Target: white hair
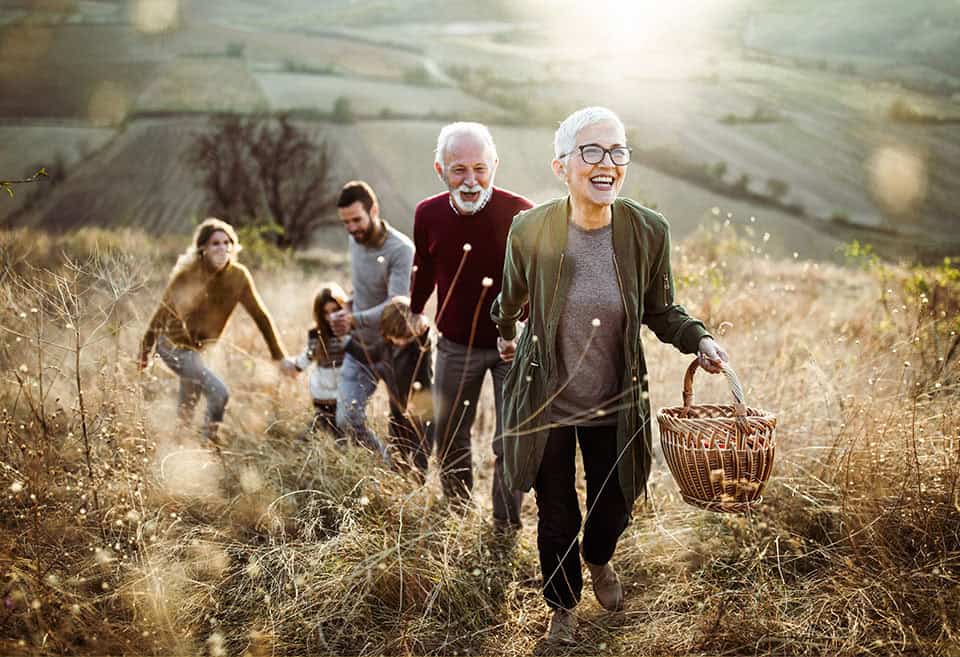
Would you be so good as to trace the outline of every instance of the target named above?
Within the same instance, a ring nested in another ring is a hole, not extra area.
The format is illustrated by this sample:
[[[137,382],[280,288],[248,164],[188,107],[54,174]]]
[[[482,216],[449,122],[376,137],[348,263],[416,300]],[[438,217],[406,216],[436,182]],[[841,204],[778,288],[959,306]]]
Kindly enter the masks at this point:
[[[594,106],[580,109],[570,115],[562,121],[555,133],[554,142],[555,156],[558,160],[563,156],[569,155],[576,147],[576,136],[582,129],[595,124],[606,122],[614,123],[619,130],[625,134],[625,127],[620,118],[611,110],[604,107]]]
[[[474,122],[454,122],[443,127],[439,133],[435,155],[435,161],[441,169],[445,169],[445,153],[450,142],[455,136],[470,135],[475,137],[490,147],[493,152],[493,158],[497,160],[497,150],[492,136],[489,130],[485,125]]]

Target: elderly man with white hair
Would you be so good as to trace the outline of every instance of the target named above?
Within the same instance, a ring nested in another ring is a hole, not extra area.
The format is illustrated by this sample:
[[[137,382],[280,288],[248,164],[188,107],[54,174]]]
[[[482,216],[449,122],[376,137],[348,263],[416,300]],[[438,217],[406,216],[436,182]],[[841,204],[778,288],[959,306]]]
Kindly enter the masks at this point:
[[[491,132],[480,123],[457,122],[443,127],[438,138],[433,168],[448,190],[423,200],[416,206],[414,222],[415,255],[411,287],[411,307],[418,333],[428,321],[422,310],[436,287],[438,340],[433,391],[434,434],[442,470],[441,476],[446,497],[464,503],[473,487],[471,432],[483,380],[489,370],[494,384],[496,427],[492,445],[495,457],[492,493],[494,524],[501,529],[519,528],[522,494],[503,487],[502,410],[502,383],[509,366],[498,351],[498,332],[489,315],[491,303],[500,291],[507,235],[514,215],[533,206],[527,199],[493,185],[499,160]]]
[[[576,620],[573,610],[581,596],[581,514],[576,485],[576,451],[579,444],[586,483],[586,518],[583,524],[582,556],[590,572],[599,605],[612,611],[623,607],[623,588],[611,562],[619,537],[628,525],[634,500],[645,492],[651,465],[651,421],[647,374],[639,330],[645,323],[661,341],[672,344],[683,353],[699,353],[701,367],[716,374],[727,357],[700,322],[675,303],[668,224],[662,215],[619,195],[631,158],[623,123],[610,109],[589,106],[567,117],[556,130],[552,169],[568,190],[567,196],[537,206],[516,218],[509,234],[501,294],[493,304],[492,317],[500,331],[502,354],[515,360],[504,383],[505,465],[507,486],[513,490],[535,489],[538,512],[537,539],[546,604],[554,610],[547,636],[562,643],[574,643]],[[526,308],[530,316],[517,340],[517,323]]]

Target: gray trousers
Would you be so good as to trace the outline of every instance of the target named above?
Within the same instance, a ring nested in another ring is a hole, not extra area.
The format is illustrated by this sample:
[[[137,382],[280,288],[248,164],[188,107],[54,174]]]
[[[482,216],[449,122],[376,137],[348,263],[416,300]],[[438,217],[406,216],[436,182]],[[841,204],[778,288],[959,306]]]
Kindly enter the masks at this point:
[[[205,436],[216,439],[217,428],[222,421],[229,396],[229,391],[226,385],[205,365],[199,352],[194,350],[177,348],[164,335],[157,340],[156,351],[165,364],[180,377],[180,385],[178,405],[178,411],[181,421],[188,423],[192,420],[196,404],[201,394],[205,395],[207,402]]]
[[[472,348],[440,337],[438,342],[433,393],[433,402],[435,418],[435,440],[442,469],[441,476],[445,494],[452,499],[465,499],[473,488],[473,472],[471,434],[483,381],[489,369],[493,380],[496,418],[496,427],[492,445],[495,457],[492,490],[493,514],[496,522],[520,526],[520,508],[523,496],[520,492],[508,491],[504,483],[503,466],[502,418],[503,414],[503,382],[511,364],[502,360],[497,349]]]

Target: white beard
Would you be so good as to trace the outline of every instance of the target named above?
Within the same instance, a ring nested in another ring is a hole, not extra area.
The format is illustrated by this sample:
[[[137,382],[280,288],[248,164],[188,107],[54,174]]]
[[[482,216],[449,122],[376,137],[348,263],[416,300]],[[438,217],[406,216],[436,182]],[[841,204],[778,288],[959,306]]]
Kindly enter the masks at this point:
[[[481,185],[477,184],[471,187],[464,184],[455,189],[450,190],[451,194],[458,209],[465,214],[474,214],[484,207],[491,197],[493,190],[493,181],[492,177],[489,185],[485,190]],[[470,193],[473,192],[480,192],[480,195],[476,201],[470,202],[465,201],[462,197],[462,193]]]

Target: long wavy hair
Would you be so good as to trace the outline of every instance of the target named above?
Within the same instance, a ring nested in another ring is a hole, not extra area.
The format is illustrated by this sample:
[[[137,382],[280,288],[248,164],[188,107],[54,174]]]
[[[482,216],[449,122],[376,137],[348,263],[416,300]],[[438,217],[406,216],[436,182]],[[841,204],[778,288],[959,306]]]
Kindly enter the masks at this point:
[[[204,248],[211,237],[216,231],[221,231],[226,234],[232,245],[230,252],[230,263],[236,263],[238,254],[242,249],[235,229],[229,223],[214,217],[208,217],[198,225],[194,232],[190,245],[179,257],[171,273],[171,279],[181,272],[202,262],[202,256]]]
[[[327,282],[322,285],[315,295],[313,306],[313,316],[320,339],[321,348],[317,355],[322,351],[325,357],[327,350],[327,345],[334,335],[323,309],[328,302],[333,301],[338,305],[338,309],[342,309],[347,304],[347,295],[341,286],[334,282]]]

